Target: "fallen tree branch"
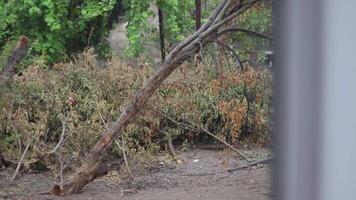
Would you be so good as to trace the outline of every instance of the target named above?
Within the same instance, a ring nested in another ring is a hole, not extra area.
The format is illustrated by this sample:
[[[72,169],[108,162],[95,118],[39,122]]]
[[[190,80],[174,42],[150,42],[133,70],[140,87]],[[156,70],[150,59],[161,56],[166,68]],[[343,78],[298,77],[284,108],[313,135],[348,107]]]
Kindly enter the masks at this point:
[[[6,84],[6,83],[12,79],[16,72],[16,66],[23,58],[25,56],[28,44],[28,38],[25,36],[21,36],[14,49],[12,53],[9,57],[0,74],[0,87],[1,87]],[[12,162],[5,160],[4,156],[0,153],[0,169],[2,166],[7,167],[8,167],[13,164]]]
[[[223,0],[218,6],[205,24],[200,29],[180,43],[170,52],[165,61],[161,65],[147,81],[137,94],[129,105],[116,121],[104,132],[102,136],[89,153],[86,158],[82,161],[82,165],[76,171],[69,181],[63,185],[55,185],[51,191],[56,191],[54,194],[63,196],[79,192],[84,187],[98,176],[103,161],[107,154],[108,149],[115,140],[146,104],[148,100],[154,93],[166,78],[179,66],[188,58],[193,55],[195,50],[200,44],[204,45],[218,30],[222,26],[232,20],[259,1],[260,0],[255,0],[249,1],[240,8],[241,4],[236,4],[236,0]],[[224,8],[230,5],[231,7],[230,11],[235,9],[236,5],[240,7],[236,12],[223,14]],[[221,19],[217,16],[224,16]]]
[[[14,49],[3,68],[2,72],[0,74],[0,85],[4,85],[5,84],[12,79],[12,78],[16,73],[16,65],[25,57],[27,48],[28,46],[28,38],[25,36],[21,36]]]
[[[252,162],[242,165],[238,166],[239,167],[229,169],[226,171],[231,172],[232,172],[242,169],[252,166],[253,166],[266,163],[273,161],[273,158],[271,157],[269,158],[268,158]]]
[[[21,167],[21,165],[25,156],[32,141],[33,140],[30,140],[27,145],[26,148],[25,148],[23,153],[18,163],[15,171],[11,179],[11,181],[14,181],[16,177],[16,176],[18,173]]]

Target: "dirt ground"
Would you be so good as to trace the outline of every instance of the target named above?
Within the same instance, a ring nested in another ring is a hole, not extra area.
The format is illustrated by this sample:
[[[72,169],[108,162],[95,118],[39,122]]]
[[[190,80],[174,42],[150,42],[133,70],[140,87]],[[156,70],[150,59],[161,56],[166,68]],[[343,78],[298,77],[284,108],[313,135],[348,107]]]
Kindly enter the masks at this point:
[[[272,198],[271,191],[271,176],[272,164],[264,164],[250,167],[232,172],[228,170],[241,165],[247,162],[242,160],[233,152],[227,153],[222,151],[202,149],[201,148],[179,154],[179,162],[172,162],[167,164],[167,160],[164,156],[158,157],[156,162],[147,167],[134,167],[133,172],[135,177],[133,181],[127,178],[123,178],[116,172],[111,173],[107,176],[96,180],[88,185],[81,193],[68,197],[59,198],[46,194],[50,186],[54,184],[53,175],[31,173],[23,174],[14,182],[9,181],[13,172],[12,170],[0,171],[0,199],[80,199],[91,199],[92,200],[97,199],[148,200],[188,200],[192,199],[219,200],[268,200]],[[243,152],[254,160],[258,160],[271,156],[269,149],[256,149]]]

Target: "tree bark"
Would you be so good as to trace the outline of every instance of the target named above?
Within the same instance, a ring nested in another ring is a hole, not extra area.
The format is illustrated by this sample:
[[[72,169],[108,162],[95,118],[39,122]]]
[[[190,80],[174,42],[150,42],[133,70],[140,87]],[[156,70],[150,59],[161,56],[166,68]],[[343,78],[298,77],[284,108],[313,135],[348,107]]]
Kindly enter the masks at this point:
[[[201,25],[201,0],[195,0],[195,23],[196,29],[194,30],[198,31],[200,29]],[[196,57],[200,59],[201,59],[200,55],[199,54],[201,50],[201,49],[200,45],[196,50],[196,55],[199,55],[199,57]]]
[[[23,58],[26,54],[26,52],[28,44],[28,38],[25,36],[21,36],[14,49],[3,68],[1,73],[0,74],[0,87],[2,87],[8,83],[13,77],[16,73],[16,66]],[[11,162],[5,160],[4,156],[0,153],[0,169],[3,165],[5,167],[9,167],[11,164]]]
[[[230,21],[249,8],[260,0],[252,0],[247,2],[244,6],[232,13],[224,13],[228,10],[234,9],[234,0],[223,0],[218,6],[205,24],[197,31],[176,46],[169,54],[161,66],[147,81],[141,90],[137,94],[129,106],[113,124],[105,132],[100,140],[95,145],[91,151],[83,161],[81,166],[74,174],[71,178],[70,181],[62,186],[56,185],[51,190],[53,194],[63,196],[79,192],[86,185],[100,175],[100,170],[104,164],[102,163],[107,153],[108,149],[116,137],[120,135],[137,114],[145,105],[148,100],[154,93],[164,80],[181,64],[189,57],[194,54],[196,47],[200,45],[204,45],[217,31],[221,26]]]
[[[196,32],[201,26],[201,0],[195,0],[195,8],[196,6],[195,13],[196,28]]]
[[[158,5],[158,9],[159,23],[160,40],[161,56],[162,63],[164,63],[165,59],[165,44],[164,27],[164,15],[162,9],[159,8],[159,7]]]
[[[1,73],[0,74],[0,86],[4,85],[5,84],[12,79],[12,78],[16,73],[16,65],[25,57],[28,44],[28,38],[25,36],[21,36],[14,49],[12,53],[8,59]]]

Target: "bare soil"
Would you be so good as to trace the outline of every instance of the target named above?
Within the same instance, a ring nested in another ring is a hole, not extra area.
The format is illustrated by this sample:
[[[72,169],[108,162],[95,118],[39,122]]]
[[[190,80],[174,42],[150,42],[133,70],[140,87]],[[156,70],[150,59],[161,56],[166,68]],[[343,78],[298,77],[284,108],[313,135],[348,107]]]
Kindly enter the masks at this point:
[[[217,150],[195,149],[191,151],[181,153],[178,158],[178,162],[168,162],[166,156],[159,156],[156,161],[148,166],[136,166],[132,168],[135,177],[132,181],[126,176],[122,176],[117,172],[111,173],[107,176],[96,180],[88,185],[81,193],[68,197],[59,198],[47,194],[48,189],[55,183],[52,175],[43,173],[39,174],[29,173],[23,174],[13,182],[9,181],[12,175],[13,170],[0,171],[0,199],[74,199],[96,199],[111,200],[116,199],[129,200],[188,200],[193,199],[218,200],[268,200],[272,198],[271,193],[271,164],[266,164],[254,166],[232,172],[228,170],[246,163],[246,161],[241,160],[235,153]],[[269,149],[255,149],[253,150],[244,151],[251,159],[256,160],[262,159],[271,155]]]

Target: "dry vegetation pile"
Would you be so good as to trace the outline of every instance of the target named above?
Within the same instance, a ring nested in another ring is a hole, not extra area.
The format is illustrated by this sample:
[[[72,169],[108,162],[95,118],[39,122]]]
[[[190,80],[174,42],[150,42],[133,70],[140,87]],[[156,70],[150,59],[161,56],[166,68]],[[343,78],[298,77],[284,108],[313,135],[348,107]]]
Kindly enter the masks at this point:
[[[43,68],[41,64],[34,64],[26,69],[21,76],[16,77],[13,83],[6,89],[2,88],[0,102],[1,106],[0,121],[0,150],[7,159],[14,160],[20,157],[27,143],[31,140],[32,143],[27,154],[27,159],[35,159],[54,148],[64,131],[64,142],[60,152],[70,158],[74,162],[86,154],[101,135],[106,126],[116,119],[154,69],[151,65],[145,63],[137,67],[132,67],[113,58],[104,68],[99,66],[92,51],[88,50],[76,57],[73,62],[56,64],[50,69]],[[198,127],[204,127],[224,140],[234,145],[245,143],[251,143],[262,145],[270,143],[271,122],[270,118],[271,110],[272,78],[270,69],[263,69],[245,65],[244,69],[232,68],[227,66],[223,68],[216,67],[210,59],[206,58],[201,62],[185,63],[164,83],[135,121],[127,127],[124,137],[131,154],[144,151],[153,153],[167,148],[167,138],[172,138],[174,143],[179,145],[200,142],[213,142],[213,139],[201,132]],[[120,152],[115,145],[112,150],[115,154]]]

